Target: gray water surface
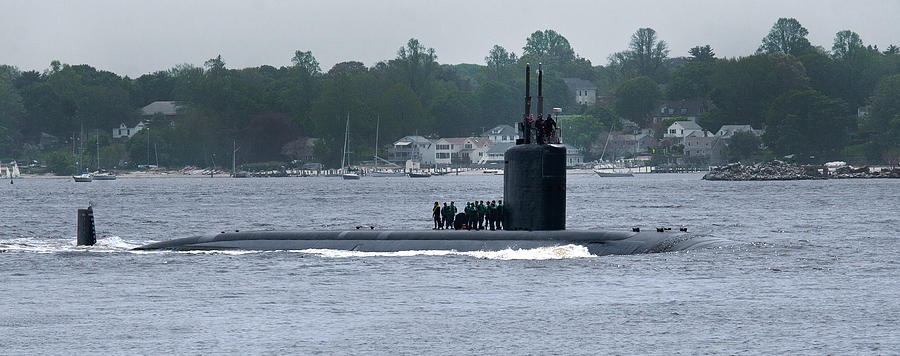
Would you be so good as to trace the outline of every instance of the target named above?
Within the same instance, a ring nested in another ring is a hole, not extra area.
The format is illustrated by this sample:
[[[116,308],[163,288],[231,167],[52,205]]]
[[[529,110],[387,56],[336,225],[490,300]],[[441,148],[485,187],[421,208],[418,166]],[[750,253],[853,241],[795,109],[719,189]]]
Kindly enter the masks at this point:
[[[696,174],[655,174],[621,179],[572,174],[568,177],[567,228],[625,230],[633,226],[688,226],[692,233],[735,241],[734,247],[648,255],[588,257],[571,246],[560,251],[508,251],[504,254],[341,254],[330,251],[221,253],[160,252],[136,253],[127,249],[150,242],[227,230],[347,229],[360,224],[386,229],[429,229],[432,202],[502,199],[502,176],[449,176],[424,179],[376,178],[348,181],[332,178],[238,179],[124,179],[76,184],[70,180],[24,179],[0,186],[0,354],[320,353],[331,354],[773,354],[899,354],[900,279],[900,180],[845,180],[774,182],[706,182]],[[75,210],[84,206],[93,201],[99,236],[98,247],[74,247]]]

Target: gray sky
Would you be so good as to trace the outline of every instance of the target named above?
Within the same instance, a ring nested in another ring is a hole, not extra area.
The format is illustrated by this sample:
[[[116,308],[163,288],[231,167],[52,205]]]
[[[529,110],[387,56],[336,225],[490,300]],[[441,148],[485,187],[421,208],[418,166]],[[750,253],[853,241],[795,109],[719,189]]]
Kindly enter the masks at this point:
[[[198,65],[220,53],[230,69],[268,64],[275,66],[288,65],[295,49],[311,50],[325,72],[338,61],[357,60],[369,65],[395,57],[397,49],[413,36],[437,52],[439,63],[481,63],[494,43],[520,54],[526,37],[537,29],[555,29],[569,40],[577,53],[596,64],[606,64],[608,55],[626,48],[631,34],[640,27],[654,27],[660,39],[669,42],[672,57],[687,55],[688,48],[709,43],[719,56],[750,56],[778,17],[796,17],[808,30],[811,43],[830,49],[835,33],[848,28],[858,33],[866,44],[877,44],[882,50],[892,43],[900,46],[900,0],[822,1],[779,0],[733,1],[726,0],[646,1],[492,1],[482,0],[432,1],[420,0],[342,1],[288,1],[92,0],[70,1],[38,0],[0,0],[0,64],[12,64],[23,70],[45,70],[53,58],[69,64],[86,64],[132,77],[186,63]]]

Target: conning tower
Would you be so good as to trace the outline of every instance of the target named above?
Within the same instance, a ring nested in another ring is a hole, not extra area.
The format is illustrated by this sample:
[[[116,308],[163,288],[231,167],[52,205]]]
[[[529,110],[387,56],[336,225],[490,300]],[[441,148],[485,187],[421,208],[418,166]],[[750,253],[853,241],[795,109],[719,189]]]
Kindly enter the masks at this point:
[[[534,143],[532,124],[528,122],[531,114],[530,78],[530,65],[526,65],[525,82],[525,111],[522,122],[518,125],[524,137],[517,140],[516,145],[506,151],[504,162],[504,203],[505,211],[504,230],[564,230],[566,215],[566,150],[562,145],[539,144]],[[538,77],[538,116],[543,116],[542,69],[539,64]]]

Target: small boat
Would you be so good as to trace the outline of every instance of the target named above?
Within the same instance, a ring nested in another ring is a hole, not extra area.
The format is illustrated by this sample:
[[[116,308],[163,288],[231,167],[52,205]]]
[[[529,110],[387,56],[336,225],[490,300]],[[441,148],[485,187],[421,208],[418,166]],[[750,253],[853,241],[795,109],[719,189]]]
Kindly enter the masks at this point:
[[[341,175],[342,179],[347,180],[359,180],[360,178],[360,176],[358,174],[354,173],[345,173]]]
[[[633,173],[628,169],[622,169],[616,168],[614,169],[602,169],[604,170],[599,169],[594,171],[598,176],[603,177],[633,177]]]
[[[433,176],[429,173],[425,172],[411,172],[407,175],[411,178],[427,178]]]
[[[75,182],[90,182],[93,180],[93,176],[89,173],[83,173],[79,175],[73,175],[72,178],[73,178]]]
[[[250,178],[251,176],[249,172],[245,171],[236,171],[238,172],[233,172],[231,175],[232,178]]]
[[[116,175],[106,172],[101,172],[93,174],[92,179],[95,180],[101,181],[102,180],[116,180]]]

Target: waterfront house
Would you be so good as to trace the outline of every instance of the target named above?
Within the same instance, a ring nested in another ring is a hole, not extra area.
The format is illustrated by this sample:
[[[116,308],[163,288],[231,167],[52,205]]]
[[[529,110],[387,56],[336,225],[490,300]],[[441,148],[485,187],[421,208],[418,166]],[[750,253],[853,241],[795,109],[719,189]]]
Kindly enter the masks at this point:
[[[498,166],[502,167],[504,163],[505,152],[511,147],[515,145],[515,143],[504,142],[506,143],[497,143],[488,149],[484,158],[481,163],[485,165],[492,166]]]
[[[684,146],[683,151],[685,160],[689,162],[713,165],[721,164],[726,162],[726,157],[727,147],[725,143],[726,139],[717,135],[712,135],[705,131],[693,132],[689,135],[683,138],[683,142]]]
[[[666,138],[683,138],[690,135],[695,132],[703,133],[704,129],[695,122],[691,121],[676,121],[669,126],[663,136]]]
[[[430,140],[422,136],[406,136],[394,142],[392,146],[388,151],[388,160],[396,164],[405,165],[406,161],[413,160],[418,161],[420,165],[430,166],[435,164],[435,144]]]
[[[487,137],[491,142],[495,144],[502,143],[515,143],[516,139],[520,138],[518,131],[516,128],[510,125],[507,125],[499,125],[489,130],[482,133],[481,137]]]

